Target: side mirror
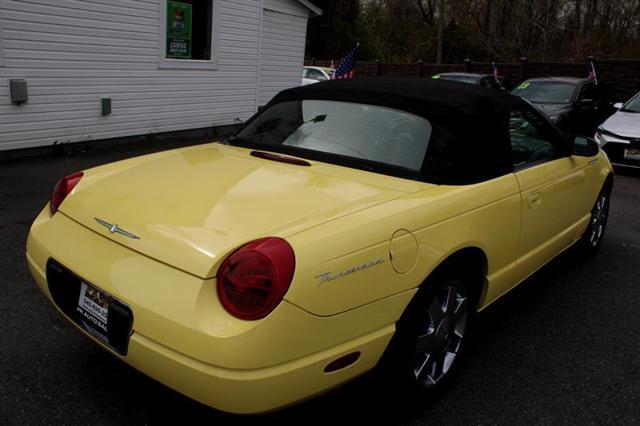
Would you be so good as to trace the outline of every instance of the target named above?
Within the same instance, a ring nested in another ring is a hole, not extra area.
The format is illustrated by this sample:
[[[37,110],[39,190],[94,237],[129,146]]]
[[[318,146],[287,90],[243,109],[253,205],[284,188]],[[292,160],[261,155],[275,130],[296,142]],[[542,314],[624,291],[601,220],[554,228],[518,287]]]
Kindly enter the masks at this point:
[[[574,138],[573,147],[573,155],[583,157],[592,157],[598,154],[599,150],[599,146],[597,142],[592,138],[578,136]]]
[[[617,102],[613,104],[613,107],[618,110],[622,108],[624,104],[621,102]]]

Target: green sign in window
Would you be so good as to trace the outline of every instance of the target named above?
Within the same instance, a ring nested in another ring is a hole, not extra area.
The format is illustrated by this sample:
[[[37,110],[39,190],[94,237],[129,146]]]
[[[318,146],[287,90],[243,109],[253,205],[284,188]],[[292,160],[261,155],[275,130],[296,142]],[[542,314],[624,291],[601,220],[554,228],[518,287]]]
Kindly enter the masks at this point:
[[[167,3],[167,25],[166,32],[167,36],[166,45],[166,58],[191,59],[192,29],[192,4],[168,0]]]

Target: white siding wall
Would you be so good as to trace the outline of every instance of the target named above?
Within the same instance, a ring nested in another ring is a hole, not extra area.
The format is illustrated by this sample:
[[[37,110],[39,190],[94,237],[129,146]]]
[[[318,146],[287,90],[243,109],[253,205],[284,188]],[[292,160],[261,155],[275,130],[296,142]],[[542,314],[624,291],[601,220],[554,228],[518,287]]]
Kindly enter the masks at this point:
[[[284,89],[301,85],[305,45],[307,18],[300,16],[268,9],[265,6],[262,28],[260,55],[259,105],[265,105],[275,94]]]
[[[265,9],[284,13],[301,17],[308,17],[309,13],[309,9],[305,7],[298,1],[267,0],[263,0],[263,6]]]
[[[260,54],[260,76],[258,100],[258,105],[264,105],[276,94],[281,90],[301,84],[301,70],[303,65],[307,23],[309,11],[298,2],[285,2],[277,0],[264,0],[264,14],[262,26],[262,32]]]
[[[217,34],[218,40],[218,70],[158,69],[159,0],[30,0],[0,0],[1,31],[3,60],[0,69],[0,150],[51,144],[55,141],[70,142],[230,124],[238,117],[244,120],[253,114],[262,98],[255,93],[262,78],[257,78],[262,9],[261,0],[218,0]],[[287,52],[279,66],[284,68],[295,65],[296,69],[277,71],[277,51],[289,51],[289,47],[281,46],[263,66],[270,76],[263,81],[273,90],[299,84],[307,19],[297,15],[293,30],[282,29],[282,42],[295,44],[296,59]],[[8,84],[9,78],[25,78],[29,86],[29,102],[21,106],[11,105]],[[112,115],[100,115],[100,97],[112,97]],[[301,11],[298,2],[290,0],[269,0],[278,6]],[[273,35],[270,29],[264,35]]]

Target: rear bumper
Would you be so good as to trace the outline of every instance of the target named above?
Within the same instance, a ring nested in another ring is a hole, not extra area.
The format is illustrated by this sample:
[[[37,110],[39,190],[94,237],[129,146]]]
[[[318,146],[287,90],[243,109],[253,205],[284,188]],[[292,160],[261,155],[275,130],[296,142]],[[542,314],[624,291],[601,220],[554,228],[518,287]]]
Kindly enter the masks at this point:
[[[395,322],[412,296],[412,290],[354,310],[330,317],[317,317],[285,301],[264,320],[253,322],[240,321],[227,315],[216,302],[213,280],[202,280],[147,258],[104,238],[60,214],[51,217],[44,211],[32,226],[27,245],[27,259],[33,278],[51,301],[45,270],[46,260],[52,256],[75,272],[131,306],[135,318],[127,355],[120,356],[83,331],[89,338],[132,366],[162,383],[202,403],[224,411],[243,414],[271,411],[328,390],[373,368],[379,360],[395,330]],[[355,351],[361,352],[360,357],[354,364],[332,373],[323,372],[327,364],[344,355]]]
[[[200,402],[224,411],[240,414],[250,414],[272,411],[331,389],[373,368],[387,345],[394,329],[390,327],[362,337],[350,342],[304,358],[273,367],[255,370],[229,370],[202,363],[156,343],[139,334],[133,334],[130,344],[130,353],[125,361],[139,370],[166,385]],[[331,361],[355,350],[361,351],[362,355],[356,363],[344,370],[328,374],[323,371],[326,365]]]
[[[271,367],[245,370],[223,368],[200,361],[155,341],[136,331],[131,335],[128,356],[122,356],[112,351],[72,322],[74,326],[93,341],[135,368],[167,386],[197,401],[223,411],[240,414],[251,414],[272,411],[331,389],[373,368],[386,347],[394,331],[392,325],[342,344],[299,359]],[[332,373],[324,373],[325,366],[340,356],[358,350],[362,354],[356,363],[345,369]],[[39,286],[48,295],[45,274],[28,256],[30,269]]]

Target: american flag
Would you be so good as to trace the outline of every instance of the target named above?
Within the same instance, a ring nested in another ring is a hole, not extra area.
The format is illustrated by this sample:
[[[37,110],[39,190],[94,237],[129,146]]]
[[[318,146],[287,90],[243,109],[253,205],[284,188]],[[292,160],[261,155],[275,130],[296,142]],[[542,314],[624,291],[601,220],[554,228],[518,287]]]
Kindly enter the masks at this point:
[[[595,82],[595,84],[598,84],[597,76],[594,63],[593,61],[590,61],[587,68],[588,74],[588,75],[587,79]]]
[[[498,80],[498,68],[495,62],[491,62],[491,67],[492,73],[494,77],[494,79]]]
[[[354,68],[356,63],[357,51],[359,46],[359,42],[343,59],[338,67],[330,79],[343,79],[354,78],[355,74]]]

